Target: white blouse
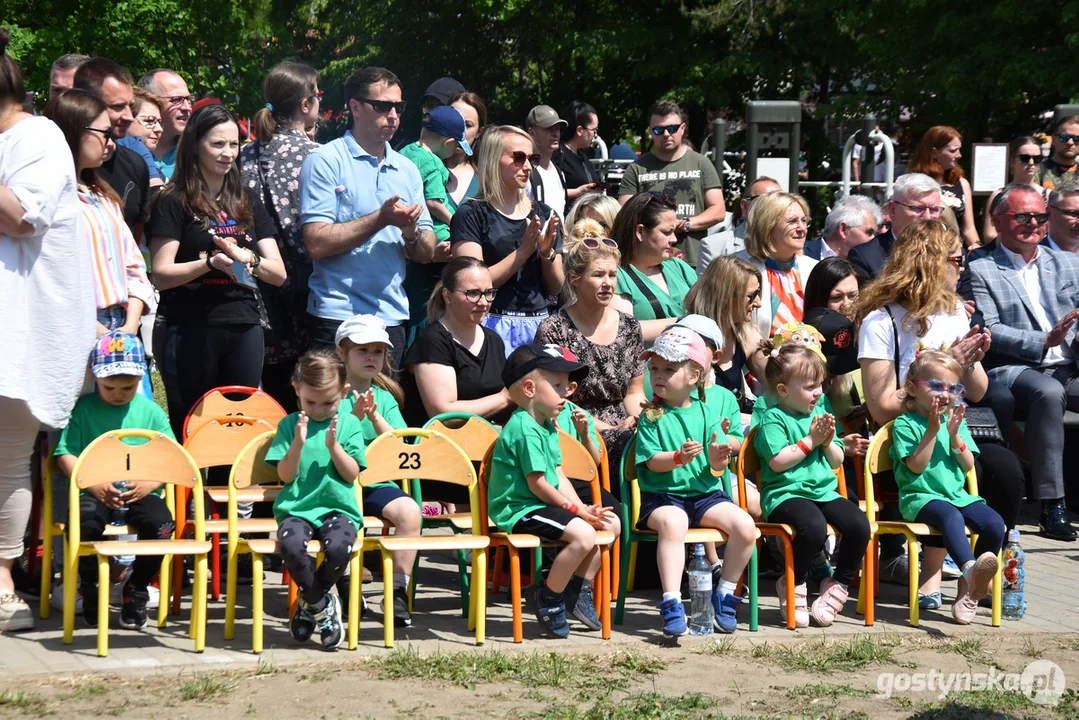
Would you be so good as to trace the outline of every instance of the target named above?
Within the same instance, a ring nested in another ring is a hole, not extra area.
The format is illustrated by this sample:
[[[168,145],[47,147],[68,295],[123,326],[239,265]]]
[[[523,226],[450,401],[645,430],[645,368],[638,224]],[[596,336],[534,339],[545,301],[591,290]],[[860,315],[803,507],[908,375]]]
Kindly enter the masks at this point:
[[[96,331],[94,290],[89,247],[80,231],[81,215],[73,160],[64,135],[52,121],[38,116],[22,120],[0,135],[0,184],[12,190],[24,210],[23,220],[35,228],[32,236],[16,239],[0,233],[0,306],[4,311],[4,360],[0,378],[0,396],[24,401],[35,418],[48,428],[64,428],[83,384]]]

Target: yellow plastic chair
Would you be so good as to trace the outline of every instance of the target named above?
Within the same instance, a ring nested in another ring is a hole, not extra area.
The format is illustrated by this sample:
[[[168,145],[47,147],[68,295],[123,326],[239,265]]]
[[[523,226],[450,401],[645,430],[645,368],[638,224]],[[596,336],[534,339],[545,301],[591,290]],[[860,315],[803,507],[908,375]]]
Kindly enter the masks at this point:
[[[67,551],[65,557],[63,578],[64,582],[63,644],[72,644],[79,557],[96,555],[98,567],[98,655],[104,657],[108,654],[109,580],[109,558],[114,556],[145,555],[161,556],[160,589],[162,599],[158,608],[158,627],[165,627],[167,616],[168,569],[174,555],[195,555],[195,564],[190,631],[197,653],[205,648],[207,559],[211,544],[205,540],[202,482],[198,467],[187,452],[172,439],[162,434],[145,430],[129,429],[109,432],[95,439],[78,458],[70,485]],[[150,481],[164,483],[166,502],[174,518],[176,506],[175,487],[189,488],[195,499],[194,539],[108,541],[82,542],[80,532],[80,491],[105,483]],[[132,445],[123,441],[130,438],[145,439],[144,444]]]
[[[880,535],[892,534],[905,536],[908,554],[909,572],[908,582],[909,594],[908,600],[910,624],[916,628],[920,624],[918,600],[920,537],[941,536],[940,531],[923,523],[899,521],[883,521],[876,518],[877,508],[874,498],[878,491],[875,485],[878,473],[892,470],[894,466],[890,452],[893,442],[891,430],[893,422],[889,422],[875,434],[867,451],[864,467],[865,481],[866,512],[873,532],[867,557],[874,559],[872,565],[876,566]],[[993,580],[991,625],[998,628],[1001,623],[1002,595],[1002,564],[998,552],[998,570]],[[870,581],[859,595],[858,612],[866,612],[867,624],[872,624],[876,587]],[[967,491],[972,495],[978,495],[976,471],[972,468],[967,474]],[[967,529],[972,548],[978,538]]]
[[[384,645],[389,648],[394,646],[393,599],[393,551],[418,551],[447,550],[472,551],[472,591],[470,595],[468,628],[475,631],[477,646],[485,642],[486,568],[486,551],[491,539],[484,533],[487,518],[481,515],[477,478],[472,462],[462,449],[443,433],[418,429],[399,429],[380,435],[366,450],[367,468],[361,471],[359,481],[361,488],[380,483],[417,480],[440,481],[468,487],[470,501],[470,534],[422,535],[411,537],[385,536],[374,538],[381,551],[383,568]],[[360,571],[358,556],[354,556],[352,572],[355,578]],[[349,627],[350,637],[359,630],[358,625]],[[416,438],[414,445],[407,442],[408,438]],[[353,583],[354,591],[360,584]]]

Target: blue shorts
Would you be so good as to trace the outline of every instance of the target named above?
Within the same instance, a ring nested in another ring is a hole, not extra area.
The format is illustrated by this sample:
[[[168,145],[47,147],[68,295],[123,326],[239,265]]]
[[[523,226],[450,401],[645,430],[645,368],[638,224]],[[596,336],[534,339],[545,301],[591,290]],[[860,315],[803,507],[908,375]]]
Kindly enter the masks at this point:
[[[504,342],[506,358],[518,347],[533,343],[539,326],[548,315],[545,311],[543,314],[526,316],[489,314],[483,321],[484,326],[494,331]]]
[[[390,503],[402,497],[412,498],[400,489],[397,484],[390,485],[369,487],[362,490],[363,496],[363,508],[364,514],[382,518],[384,509]]]
[[[727,502],[732,502],[731,497],[721,489],[704,495],[680,496],[667,493],[658,493],[642,492],[640,513],[637,525],[637,530],[651,530],[647,526],[647,521],[652,512],[661,507],[672,506],[679,508],[688,515],[690,527],[700,527],[701,520],[708,510],[716,505]]]

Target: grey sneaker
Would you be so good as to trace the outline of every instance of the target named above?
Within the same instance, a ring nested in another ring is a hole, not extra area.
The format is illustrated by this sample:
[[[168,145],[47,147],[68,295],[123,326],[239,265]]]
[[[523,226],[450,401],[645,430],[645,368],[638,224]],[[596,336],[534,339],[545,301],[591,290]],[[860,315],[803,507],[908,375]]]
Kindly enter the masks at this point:
[[[309,606],[302,598],[298,598],[296,608],[289,621],[289,630],[291,635],[299,642],[306,642],[314,632],[316,624],[314,616]]]
[[[581,589],[576,602],[570,614],[590,630],[597,631],[603,627],[595,609],[594,598],[591,585],[586,583]]]
[[[331,593],[326,595],[327,602],[323,609],[313,614],[316,629],[319,631],[323,648],[328,651],[336,651],[343,639],[343,631],[340,612],[341,607],[336,595]]]
[[[887,583],[906,586],[909,582],[909,567],[907,555],[905,553],[881,563],[880,568],[880,580]]]

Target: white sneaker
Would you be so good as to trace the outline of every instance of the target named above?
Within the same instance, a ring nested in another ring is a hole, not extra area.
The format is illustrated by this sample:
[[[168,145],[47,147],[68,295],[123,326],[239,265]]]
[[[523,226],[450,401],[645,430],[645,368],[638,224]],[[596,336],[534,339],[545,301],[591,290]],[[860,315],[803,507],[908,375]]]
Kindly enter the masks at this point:
[[[159,588],[151,585],[147,588],[148,590],[149,598],[146,605],[147,609],[155,609],[159,607],[160,593]]]
[[[64,599],[63,582],[59,582],[53,586],[50,598],[50,607],[62,612]],[[75,610],[76,614],[82,614],[83,610],[83,603],[81,594],[76,591],[76,606]],[[81,580],[78,580],[76,590],[81,584]]]
[[[32,611],[25,601],[13,593],[0,593],[0,632],[9,632],[29,630],[34,629],[34,620]]]

